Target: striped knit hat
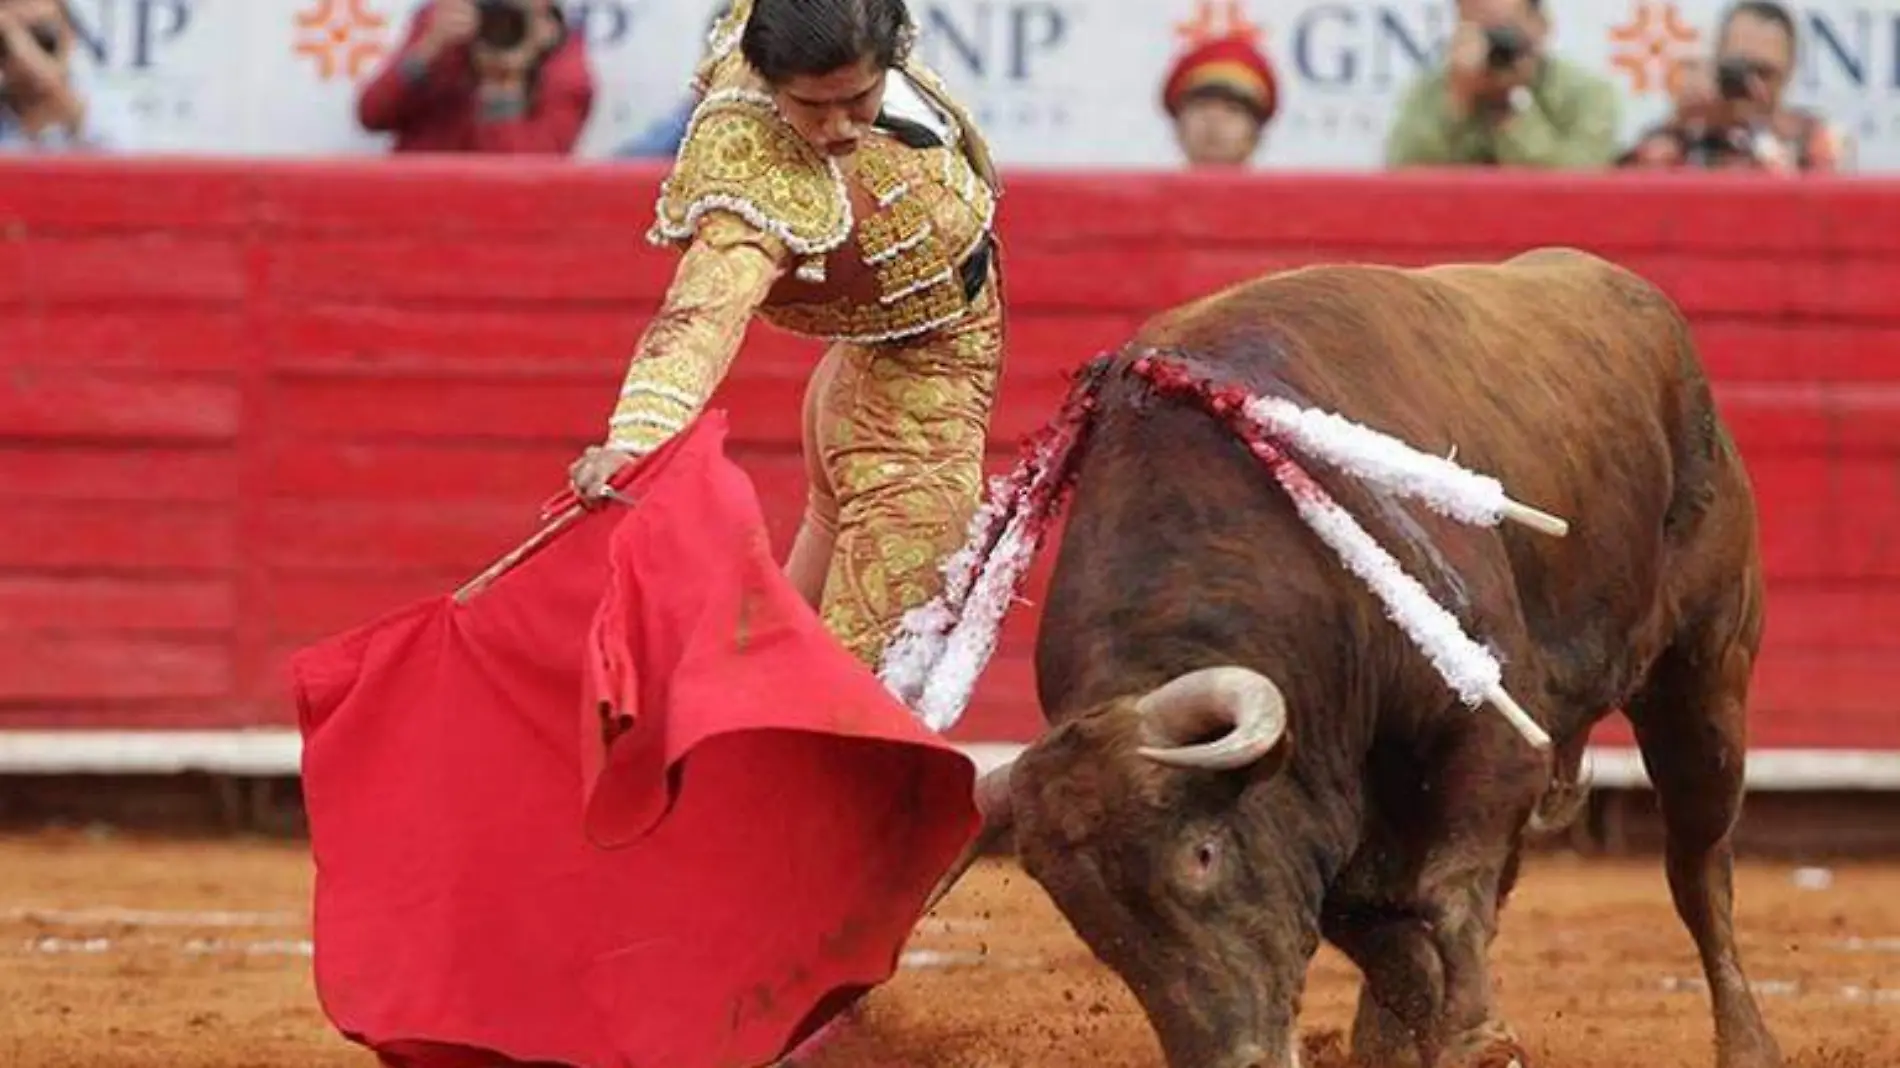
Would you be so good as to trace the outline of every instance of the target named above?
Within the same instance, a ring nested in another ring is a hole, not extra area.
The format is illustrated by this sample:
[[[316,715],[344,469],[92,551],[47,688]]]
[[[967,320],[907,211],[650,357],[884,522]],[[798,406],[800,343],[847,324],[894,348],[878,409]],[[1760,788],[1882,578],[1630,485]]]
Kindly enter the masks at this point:
[[[1263,124],[1271,120],[1279,105],[1277,80],[1267,59],[1245,36],[1231,35],[1210,40],[1189,51],[1179,59],[1166,80],[1163,91],[1163,106],[1170,116],[1175,116],[1191,94],[1207,91],[1218,92],[1250,107]]]

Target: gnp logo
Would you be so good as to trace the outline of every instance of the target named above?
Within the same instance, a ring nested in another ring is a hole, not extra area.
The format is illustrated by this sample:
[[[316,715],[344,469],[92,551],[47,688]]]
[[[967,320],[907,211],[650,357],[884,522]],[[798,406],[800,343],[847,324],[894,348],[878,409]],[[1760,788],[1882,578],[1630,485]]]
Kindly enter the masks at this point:
[[[1854,136],[1856,143],[1857,165],[1870,170],[1900,170],[1900,6],[1888,0],[1864,5],[1816,5],[1801,12],[1798,56],[1794,81],[1800,100]]]
[[[102,81],[123,94],[125,106],[154,133],[175,122],[188,124],[198,112],[203,88],[210,75],[187,55],[179,56],[199,30],[198,0],[75,0],[69,5],[84,60],[89,60]]]
[[[1701,33],[1685,19],[1675,3],[1665,0],[1638,0],[1632,5],[1627,22],[1607,28],[1611,65],[1623,76],[1631,91],[1638,97],[1673,93],[1684,63],[1698,56],[1701,51]]]
[[[86,54],[100,70],[112,72],[146,72],[160,66],[168,50],[192,32],[196,13],[195,0],[78,0],[70,5],[77,34]]]
[[[1438,62],[1454,25],[1454,6],[1441,0],[1416,0],[1402,4],[1308,3],[1274,30],[1279,45],[1271,55],[1287,83],[1282,121],[1290,133],[1340,137],[1359,142],[1383,137],[1400,97],[1418,77]]]
[[[312,0],[309,6],[295,14],[296,41],[293,48],[296,54],[312,63],[319,79],[326,82],[342,76],[353,82],[366,77],[387,52],[390,19],[372,6],[371,0]]]
[[[1073,120],[1066,101],[1087,90],[1087,85],[1069,78],[1100,73],[1084,64],[1064,63],[1078,23],[1078,8],[1058,0],[968,0],[957,3],[934,2],[912,6],[920,27],[919,48],[923,61],[953,85],[990,135],[1047,133],[1067,127]]]

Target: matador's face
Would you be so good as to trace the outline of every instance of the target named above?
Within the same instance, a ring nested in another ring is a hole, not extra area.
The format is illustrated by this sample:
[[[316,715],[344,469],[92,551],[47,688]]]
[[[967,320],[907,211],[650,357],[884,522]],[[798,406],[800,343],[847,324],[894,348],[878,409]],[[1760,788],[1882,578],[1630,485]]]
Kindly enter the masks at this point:
[[[871,58],[821,75],[798,75],[775,87],[774,94],[779,111],[807,143],[830,157],[843,157],[852,154],[881,111],[888,72]]]

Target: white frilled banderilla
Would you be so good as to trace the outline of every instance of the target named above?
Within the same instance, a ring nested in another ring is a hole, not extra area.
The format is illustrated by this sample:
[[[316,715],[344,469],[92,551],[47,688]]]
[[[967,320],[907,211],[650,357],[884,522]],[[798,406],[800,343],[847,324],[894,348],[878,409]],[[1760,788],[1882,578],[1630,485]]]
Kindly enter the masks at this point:
[[[1305,522],[1382,601],[1390,618],[1403,630],[1468,707],[1489,704],[1540,751],[1552,744],[1547,732],[1503,689],[1501,665],[1291,456],[1296,452],[1467,524],[1491,527],[1508,521],[1557,538],[1569,533],[1567,521],[1512,499],[1499,481],[1337,415],[1195,378],[1182,364],[1150,352],[1135,361],[1130,368],[1161,392],[1191,397],[1231,427],[1289,494]],[[880,679],[928,725],[941,733],[958,720],[995,645],[1000,626],[1072,482],[1076,446],[1086,435],[1096,386],[1109,361],[1098,358],[1082,373],[1057,419],[1026,444],[1024,459],[1009,476],[992,480],[989,498],[972,522],[969,542],[945,564],[946,585],[940,597],[908,613],[881,666]]]

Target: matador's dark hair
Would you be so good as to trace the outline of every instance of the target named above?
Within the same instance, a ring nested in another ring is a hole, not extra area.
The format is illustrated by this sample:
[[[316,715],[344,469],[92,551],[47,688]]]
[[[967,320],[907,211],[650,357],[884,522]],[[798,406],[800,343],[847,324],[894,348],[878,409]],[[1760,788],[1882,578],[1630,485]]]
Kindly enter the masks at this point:
[[[746,61],[771,84],[779,85],[795,77],[821,76],[869,59],[881,70],[896,67],[915,32],[905,0],[756,0],[740,44]]]

